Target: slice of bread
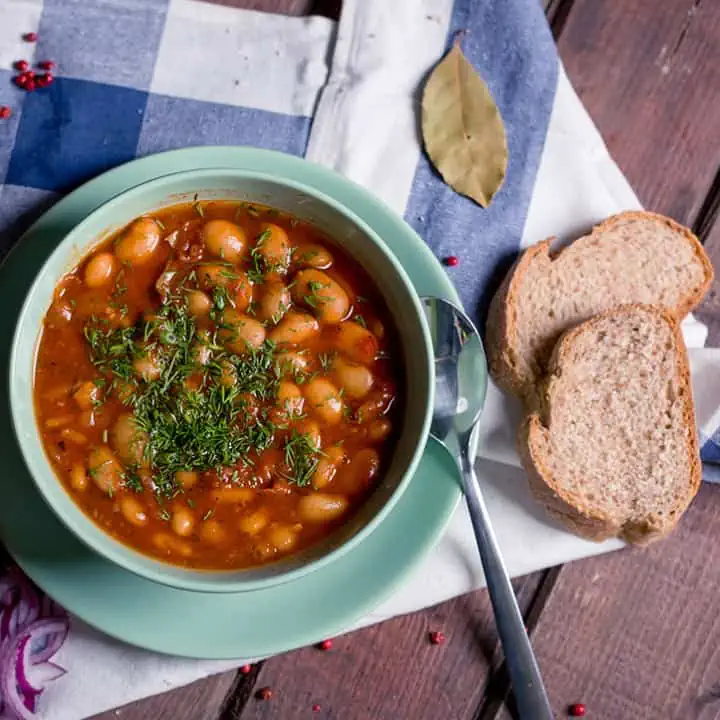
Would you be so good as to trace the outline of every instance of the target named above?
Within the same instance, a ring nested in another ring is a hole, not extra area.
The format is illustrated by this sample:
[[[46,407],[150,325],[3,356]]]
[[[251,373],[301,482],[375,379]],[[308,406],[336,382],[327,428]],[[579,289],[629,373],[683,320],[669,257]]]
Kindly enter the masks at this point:
[[[616,535],[634,543],[645,544],[670,532],[699,489],[701,473],[687,354],[682,337],[674,317],[661,308],[632,304],[608,311],[563,334],[550,359],[548,376],[539,384],[538,408],[525,419],[518,436],[520,454],[534,495],[556,519],[581,536],[598,541]]]
[[[713,279],[712,266],[697,238],[686,228],[665,217],[647,212],[627,212],[610,218],[555,255],[550,251],[551,240],[546,240],[524,251],[491,303],[487,326],[487,346],[491,375],[500,386],[511,393],[531,399],[537,378],[543,374],[553,348],[560,334],[593,316],[622,304],[641,303],[663,306],[678,320],[699,303]]]

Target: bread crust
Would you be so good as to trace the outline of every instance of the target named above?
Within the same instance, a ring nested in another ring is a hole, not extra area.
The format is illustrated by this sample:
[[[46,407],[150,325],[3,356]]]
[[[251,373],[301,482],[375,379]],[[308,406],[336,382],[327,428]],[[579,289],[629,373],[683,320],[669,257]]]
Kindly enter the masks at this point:
[[[531,406],[537,403],[535,387],[538,375],[543,372],[541,363],[532,362],[528,378],[518,368],[519,360],[515,349],[518,323],[516,306],[520,288],[531,265],[540,259],[552,263],[561,257],[566,247],[555,253],[551,253],[551,243],[555,238],[551,237],[532,246],[523,252],[511,268],[491,302],[487,324],[487,349],[490,373],[499,387],[512,394],[522,397]],[[712,283],[714,276],[712,265],[704,249],[697,238],[690,230],[671,219],[656,213],[644,211],[627,211],[608,218],[594,227],[590,233],[579,238],[567,247],[585,243],[629,220],[648,220],[660,222],[687,239],[704,270],[704,282],[696,291],[686,296],[683,302],[675,308],[666,308],[678,321],[699,304]]]
[[[675,316],[664,308],[637,304],[630,304],[604,312],[564,333],[556,345],[549,363],[549,373],[542,382],[537,397],[538,404],[535,410],[529,413],[518,432],[518,449],[522,464],[527,474],[532,493],[550,515],[574,533],[591,540],[600,541],[616,536],[638,545],[644,545],[663,537],[672,530],[699,490],[701,479],[701,468],[695,423],[689,363],[683,338]],[[572,344],[579,335],[593,330],[605,318],[639,311],[657,314],[671,327],[676,347],[676,371],[684,400],[683,411],[683,424],[690,481],[670,513],[662,516],[652,513],[640,518],[627,518],[621,522],[582,502],[564,489],[561,478],[554,477],[548,466],[541,442],[542,437],[551,431],[546,424],[552,397],[553,378],[561,374]]]

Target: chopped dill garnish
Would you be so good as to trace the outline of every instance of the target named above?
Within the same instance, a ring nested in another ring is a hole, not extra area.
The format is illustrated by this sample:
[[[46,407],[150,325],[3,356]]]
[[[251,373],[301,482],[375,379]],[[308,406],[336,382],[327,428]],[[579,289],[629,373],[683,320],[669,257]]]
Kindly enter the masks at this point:
[[[353,320],[357,323],[363,327],[367,328],[367,324],[364,318],[361,314],[357,313],[353,316]]]
[[[131,408],[138,427],[148,438],[146,453],[153,470],[153,478],[158,496],[172,497],[181,490],[175,480],[175,472],[191,469],[202,471],[236,466],[251,452],[260,453],[272,444],[276,430],[265,413],[250,421],[243,395],[248,394],[260,400],[271,401],[276,397],[279,379],[275,370],[275,345],[270,341],[240,357],[225,350],[212,334],[198,331],[183,298],[170,296],[150,320],[141,320],[132,328],[109,329],[101,322],[91,319],[84,329],[92,362],[112,389],[128,395],[126,404]],[[138,377],[134,364],[138,359],[150,357],[160,365],[159,377],[149,380]],[[210,350],[211,358],[204,366],[197,363],[197,346],[203,344]],[[223,368],[230,365],[236,380],[229,387],[221,381]],[[200,385],[185,382],[191,376],[203,378]],[[135,484],[135,479],[128,473],[126,484]],[[221,295],[214,295],[216,305]]]
[[[285,444],[285,463],[290,470],[290,474],[284,478],[289,482],[302,487],[309,485],[318,464],[321,453],[313,442],[311,436],[293,431],[292,435]]]
[[[333,299],[318,295],[318,291],[324,288],[329,287],[329,283],[324,283],[317,281],[310,281],[308,284],[308,289],[310,290],[310,294],[304,296],[304,301],[310,306],[317,309],[319,306],[328,302]]]
[[[334,360],[337,354],[333,352],[331,353],[319,353],[317,357],[323,371],[323,372],[327,373],[331,367]]]

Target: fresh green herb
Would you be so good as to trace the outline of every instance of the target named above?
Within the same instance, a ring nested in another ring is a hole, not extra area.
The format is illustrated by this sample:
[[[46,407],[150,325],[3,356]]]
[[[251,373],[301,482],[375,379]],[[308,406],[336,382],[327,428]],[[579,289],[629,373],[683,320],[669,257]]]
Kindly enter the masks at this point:
[[[271,400],[276,397],[279,380],[274,370],[274,344],[268,341],[259,349],[251,351],[240,359],[224,350],[213,336],[199,334],[183,299],[169,297],[152,320],[139,322],[135,327],[124,329],[108,329],[101,323],[91,320],[84,330],[90,349],[91,359],[104,378],[129,395],[126,404],[131,406],[138,428],[148,436],[147,451],[158,495],[171,497],[180,492],[174,477],[177,471],[189,468],[204,470],[235,466],[252,451],[261,452],[273,443],[275,428],[263,415],[250,424],[242,395],[247,393],[260,400]],[[133,364],[139,358],[149,356],[156,360],[161,368],[160,377],[150,380],[138,380]],[[205,366],[198,366],[196,356],[197,343],[206,341],[214,352],[212,361]],[[230,364],[236,375],[236,382],[230,388],[221,383],[222,363]],[[185,382],[190,375],[203,372],[202,390],[190,389]]]
[[[353,320],[363,327],[367,328],[367,324],[364,318],[361,314],[358,313],[354,315]]]
[[[285,446],[285,462],[291,473],[286,476],[286,480],[301,487],[309,485],[319,462],[320,452],[309,435],[305,434],[299,434],[293,431]]]
[[[123,474],[123,482],[126,487],[136,492],[142,492],[144,488],[140,477],[135,468],[128,468]]]
[[[329,371],[336,356],[336,353],[319,353],[317,357],[323,371],[323,372],[327,373]]]
[[[319,281],[310,281],[308,284],[308,289],[310,290],[310,294],[304,296],[304,301],[311,307],[316,308],[334,299],[318,295],[319,290],[329,287],[329,283],[323,283]]]

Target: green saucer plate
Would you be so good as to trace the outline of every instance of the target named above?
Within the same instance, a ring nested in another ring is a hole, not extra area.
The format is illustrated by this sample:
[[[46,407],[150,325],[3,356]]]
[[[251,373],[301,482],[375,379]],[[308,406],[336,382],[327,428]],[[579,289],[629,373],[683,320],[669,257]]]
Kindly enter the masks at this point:
[[[13,558],[40,587],[73,614],[107,634],[137,646],[169,654],[201,658],[257,658],[284,652],[343,632],[389,597],[424,557],[443,532],[459,500],[460,490],[454,463],[439,445],[430,440],[411,483],[389,515],[364,541],[333,562],[295,581],[261,590],[228,594],[208,594],[176,589],[149,581],[120,568],[88,549],[61,524],[37,492],[17,446],[11,425],[7,381],[0,383],[0,458],[0,537]],[[56,204],[22,238],[0,268],[0,372],[7,379],[9,347],[18,312],[34,276],[57,243],[95,208],[114,196],[145,181],[170,173],[201,168],[240,168],[274,174],[315,187],[351,209],[384,239],[406,270],[418,294],[442,296],[460,302],[442,267],[424,243],[403,221],[367,191],[325,169],[292,156],[250,148],[210,147],[173,151],[133,161],[92,180]]]

